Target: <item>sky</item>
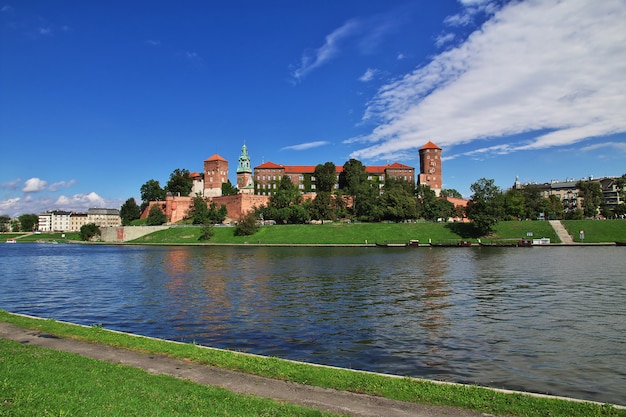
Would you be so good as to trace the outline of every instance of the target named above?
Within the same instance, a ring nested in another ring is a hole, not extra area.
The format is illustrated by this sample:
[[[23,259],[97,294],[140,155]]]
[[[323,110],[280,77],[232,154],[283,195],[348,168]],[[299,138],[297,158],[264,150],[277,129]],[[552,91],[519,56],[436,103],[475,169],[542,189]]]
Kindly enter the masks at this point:
[[[443,149],[443,187],[471,197],[471,184],[482,178],[493,179],[498,187],[508,190],[517,178],[523,183],[624,175],[626,169],[626,0],[369,0],[327,0],[137,1],[0,0],[0,213],[12,216],[56,209],[82,211],[92,207],[119,208],[130,196],[140,202],[140,185],[154,178],[164,187],[175,168],[201,172],[204,160],[217,153],[229,161],[229,179],[235,185],[237,163],[243,144],[247,146],[253,167],[269,161],[285,165],[314,165],[331,161],[340,166],[353,157],[370,166],[397,162],[419,168],[418,150],[430,140]]]

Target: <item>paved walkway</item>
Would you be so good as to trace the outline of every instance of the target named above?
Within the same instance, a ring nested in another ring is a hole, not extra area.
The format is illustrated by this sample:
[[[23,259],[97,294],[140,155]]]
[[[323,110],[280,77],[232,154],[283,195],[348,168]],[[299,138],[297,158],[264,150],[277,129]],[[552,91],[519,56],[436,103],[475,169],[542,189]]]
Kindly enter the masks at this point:
[[[573,239],[562,224],[560,220],[549,220],[549,222],[555,231],[557,235],[563,244],[570,244],[574,243]]]
[[[36,345],[56,350],[66,351],[108,362],[137,367],[154,374],[164,374],[206,385],[218,386],[239,394],[246,394],[269,398],[318,410],[350,416],[367,417],[480,417],[486,414],[455,408],[430,406],[391,400],[383,398],[292,383],[178,360],[163,356],[150,355],[108,346],[66,339],[32,330],[20,328],[0,321],[0,338],[12,340],[25,344]]]

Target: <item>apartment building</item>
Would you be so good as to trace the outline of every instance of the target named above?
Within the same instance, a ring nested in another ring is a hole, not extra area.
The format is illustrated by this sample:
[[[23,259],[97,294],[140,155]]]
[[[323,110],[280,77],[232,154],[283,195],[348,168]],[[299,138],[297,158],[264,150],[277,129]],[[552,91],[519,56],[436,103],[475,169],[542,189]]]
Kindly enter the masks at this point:
[[[49,210],[43,213],[38,216],[38,230],[42,232],[60,232],[79,231],[84,224],[93,223],[101,227],[121,226],[121,219],[118,209],[96,208],[90,208],[87,213],[81,212],[74,212],[58,210]]]

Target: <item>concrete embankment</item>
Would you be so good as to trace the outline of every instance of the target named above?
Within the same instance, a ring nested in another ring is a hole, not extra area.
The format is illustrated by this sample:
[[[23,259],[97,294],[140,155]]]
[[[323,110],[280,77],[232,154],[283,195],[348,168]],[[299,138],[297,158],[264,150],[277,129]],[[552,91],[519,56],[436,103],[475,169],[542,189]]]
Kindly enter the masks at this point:
[[[101,227],[101,237],[103,241],[108,243],[119,242],[125,242],[139,238],[145,235],[159,231],[168,229],[171,226],[121,226],[117,227]]]

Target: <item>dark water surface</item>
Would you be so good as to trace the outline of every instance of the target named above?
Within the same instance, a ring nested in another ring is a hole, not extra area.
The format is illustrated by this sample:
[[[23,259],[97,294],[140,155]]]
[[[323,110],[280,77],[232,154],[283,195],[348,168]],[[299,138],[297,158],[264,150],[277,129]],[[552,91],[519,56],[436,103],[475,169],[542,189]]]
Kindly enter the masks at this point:
[[[626,405],[626,247],[456,248],[381,249],[375,248],[170,247],[4,244],[0,246],[0,309],[88,325],[101,324],[106,328],[150,336],[348,368],[552,394]]]

